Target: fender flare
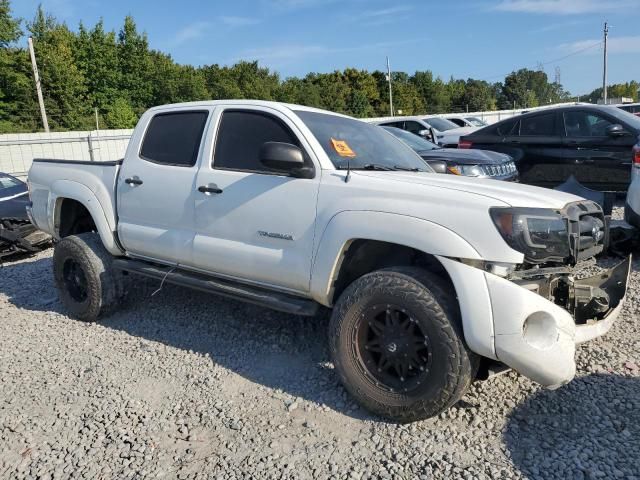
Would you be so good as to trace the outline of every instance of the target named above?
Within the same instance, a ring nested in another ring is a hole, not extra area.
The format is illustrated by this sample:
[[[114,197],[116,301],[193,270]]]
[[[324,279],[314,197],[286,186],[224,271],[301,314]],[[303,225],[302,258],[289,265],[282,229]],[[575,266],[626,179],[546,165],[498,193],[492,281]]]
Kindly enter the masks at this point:
[[[410,247],[435,256],[481,259],[479,253],[465,240],[454,232],[438,224],[417,217],[378,211],[342,211],[333,216],[326,226],[317,245],[312,266],[310,289],[312,297],[321,304],[331,306],[333,283],[337,276],[344,253],[352,241],[360,239],[388,242]]]
[[[375,240],[394,243],[413,248],[434,256],[443,266],[451,278],[459,300],[463,331],[467,344],[471,350],[485,357],[495,358],[493,318],[490,299],[483,271],[460,263],[450,258],[482,259],[479,253],[464,239],[454,232],[438,224],[420,218],[378,211],[343,211],[332,217],[321,236],[312,266],[311,294],[314,299],[325,306],[332,306],[333,285],[339,271],[344,254],[352,241],[359,239]]]
[[[90,214],[95,224],[103,244],[107,251],[113,255],[121,255],[124,253],[118,246],[113,233],[116,229],[115,218],[109,219],[96,195],[86,186],[77,182],[66,180],[58,180],[53,183],[51,187],[48,205],[48,216],[50,223],[49,228],[51,232],[55,232],[55,237],[59,238],[58,228],[59,224],[60,207],[62,200],[67,199],[75,200],[84,206]]]

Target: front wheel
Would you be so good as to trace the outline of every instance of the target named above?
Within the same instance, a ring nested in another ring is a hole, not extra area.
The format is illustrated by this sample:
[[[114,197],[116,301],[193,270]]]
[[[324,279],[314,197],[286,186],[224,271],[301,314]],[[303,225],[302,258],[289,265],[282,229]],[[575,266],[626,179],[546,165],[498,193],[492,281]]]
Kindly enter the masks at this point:
[[[467,389],[477,370],[478,357],[465,346],[460,325],[459,310],[454,296],[440,278],[424,270],[412,266],[376,271],[358,278],[344,291],[336,305],[330,323],[330,349],[336,369],[345,387],[359,403],[372,412],[395,421],[408,422],[424,419],[437,415],[458,401]]]
[[[85,321],[95,321],[103,314],[114,307],[122,295],[123,290],[121,276],[111,267],[112,257],[105,249],[99,236],[95,233],[85,233],[66,237],[56,244],[53,257],[54,280],[62,302],[72,317]]]

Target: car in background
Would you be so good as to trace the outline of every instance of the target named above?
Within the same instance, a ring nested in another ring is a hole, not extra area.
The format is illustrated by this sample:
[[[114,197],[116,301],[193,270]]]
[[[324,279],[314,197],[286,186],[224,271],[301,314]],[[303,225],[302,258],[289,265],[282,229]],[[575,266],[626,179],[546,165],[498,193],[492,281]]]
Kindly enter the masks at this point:
[[[418,153],[435,172],[440,173],[482,178],[488,178],[509,181],[518,181],[518,172],[512,158],[507,155],[491,151],[479,150],[465,150],[440,147],[429,141],[401,129],[383,126],[382,128],[402,141]]]
[[[626,221],[630,224],[639,229],[640,229],[640,140],[633,150],[634,152],[634,158],[631,176],[631,183],[628,190],[625,204],[624,215]]]
[[[635,115],[636,116],[640,116],[640,103],[634,103],[630,104],[622,104],[616,105],[617,107],[618,108],[622,110]]]
[[[408,131],[416,135],[443,147],[456,148],[461,136],[471,133],[478,129],[470,127],[460,127],[454,123],[441,117],[413,116],[411,117],[397,117],[392,119],[373,121],[372,123],[382,126],[386,126],[393,127]]]
[[[456,116],[450,116],[445,118],[450,121],[461,127],[473,127],[480,128],[484,127],[489,124],[477,117],[473,116],[462,116],[464,117]]]
[[[634,156],[633,148],[640,134],[640,118],[612,106],[587,105],[583,104],[551,108],[527,113],[495,123],[461,138],[459,148],[477,148],[505,153],[513,157],[519,170],[521,182],[544,187],[554,187],[560,185],[573,175],[582,185],[592,189],[604,191],[626,191],[630,183],[630,171]]]
[[[26,207],[30,204],[27,185],[20,180],[10,175],[0,172],[0,258],[20,252],[36,252],[49,245],[51,240],[50,236],[34,227],[27,215]]]

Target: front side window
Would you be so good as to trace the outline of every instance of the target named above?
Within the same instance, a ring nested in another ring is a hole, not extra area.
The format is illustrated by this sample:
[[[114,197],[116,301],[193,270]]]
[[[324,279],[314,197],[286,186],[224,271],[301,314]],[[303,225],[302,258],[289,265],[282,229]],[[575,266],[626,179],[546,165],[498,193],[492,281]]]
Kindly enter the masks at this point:
[[[549,114],[539,115],[523,118],[521,119],[520,134],[522,136],[550,136],[555,135],[555,120],[556,116],[554,112]]]
[[[584,111],[572,111],[564,113],[564,118],[565,130],[567,137],[603,137],[607,136],[606,132],[606,128],[613,124],[606,118],[596,114]]]
[[[417,152],[434,150],[442,148],[435,144],[419,136],[413,134],[407,131],[395,128],[389,127],[381,127],[393,135],[401,140],[410,147]]]
[[[190,167],[195,165],[208,113],[204,111],[185,111],[172,113],[162,113],[153,117],[148,126],[140,151],[140,156],[144,159],[156,163],[177,166],[185,166]]]
[[[295,112],[313,134],[333,164],[338,169],[346,169],[349,165],[351,169],[392,170],[432,171],[421,158],[409,147],[400,140],[391,135],[378,126],[354,119],[325,113],[299,110]]]
[[[419,135],[419,132],[428,129],[425,126],[415,121],[406,121],[405,124],[405,130],[410,132],[413,134]]]
[[[259,152],[263,144],[267,142],[277,142],[293,144],[300,147],[299,141],[290,129],[279,119],[269,114],[257,111],[241,110],[228,110],[223,113],[218,131],[213,162],[213,167],[217,169],[223,169],[254,172],[275,173],[275,171],[261,164]]]

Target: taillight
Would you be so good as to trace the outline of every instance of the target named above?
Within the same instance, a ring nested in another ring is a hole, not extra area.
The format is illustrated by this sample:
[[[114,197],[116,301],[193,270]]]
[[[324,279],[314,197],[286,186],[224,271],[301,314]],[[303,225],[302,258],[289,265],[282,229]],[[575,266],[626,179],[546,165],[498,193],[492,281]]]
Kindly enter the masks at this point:
[[[467,140],[460,140],[458,144],[458,148],[463,149],[468,149],[472,148],[473,143],[471,141]]]
[[[640,146],[635,146],[633,149],[634,155],[633,159],[633,163],[635,167],[640,167]]]

